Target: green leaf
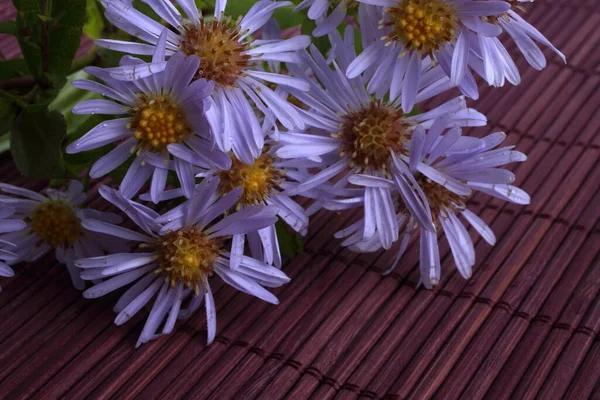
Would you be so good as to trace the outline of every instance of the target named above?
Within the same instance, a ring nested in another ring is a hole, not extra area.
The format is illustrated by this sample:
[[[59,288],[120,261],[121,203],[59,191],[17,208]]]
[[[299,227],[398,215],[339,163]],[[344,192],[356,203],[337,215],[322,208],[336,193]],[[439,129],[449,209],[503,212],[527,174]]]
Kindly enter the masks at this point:
[[[207,3],[205,1],[201,0],[195,0],[196,7],[200,10],[201,10],[207,6]]]
[[[26,61],[23,59],[11,59],[9,60],[4,60],[0,61],[0,81],[12,79],[30,75],[27,65]]]
[[[56,87],[64,83],[64,78],[68,73],[80,42],[83,25],[85,21],[86,11],[85,3],[81,0],[12,0],[18,12],[16,21],[18,40],[30,72],[43,83]]]
[[[16,23],[17,22],[13,21],[8,20],[10,21],[0,21],[0,34],[4,34],[15,35],[17,34],[17,28]]]
[[[16,112],[15,106],[13,102],[9,100],[4,98],[0,98],[0,136],[2,136],[7,133],[8,133],[14,120]]]
[[[327,36],[321,37],[312,37],[312,44],[314,44],[325,57],[331,46],[330,42]],[[302,34],[308,35],[312,35],[312,33],[316,27],[316,22],[307,18],[306,18],[301,28]]]
[[[6,134],[2,134],[1,136],[0,134],[0,154],[5,152],[5,151],[9,149],[10,145],[10,135]]]
[[[62,144],[66,137],[67,130],[65,121],[61,113],[57,111],[41,110],[32,110],[28,108],[23,110],[14,122],[10,137],[11,150],[16,166],[22,174],[29,178],[41,178],[50,177],[59,178],[65,176],[66,168],[62,154]]]
[[[241,15],[245,15],[250,8],[256,3],[256,0],[235,0],[233,1],[228,1],[226,9],[225,14],[234,18],[234,19]],[[215,1],[211,1],[208,3],[212,3],[213,6]]]
[[[38,18],[43,22],[48,22],[52,21],[52,17],[40,14],[38,14]]]
[[[303,239],[301,235],[296,233],[282,220],[278,220],[276,224],[276,231],[280,249],[281,254],[289,259],[292,259],[296,256],[303,253],[304,250],[303,245]]]
[[[85,3],[81,0],[52,0],[52,14],[53,20],[51,24],[48,36],[49,51],[49,65],[52,73],[64,76],[68,74],[80,43],[82,32],[82,28],[85,22],[86,14]]]
[[[15,117],[16,111],[16,106],[12,100],[3,97],[0,97],[0,153],[2,153],[8,149],[10,145],[10,134],[9,136],[10,129]]]
[[[284,29],[295,26],[301,25],[306,18],[306,13],[295,13],[294,10],[295,6],[284,6],[286,7],[281,7],[275,10],[273,16],[278,22],[283,30]],[[225,14],[234,18],[245,15],[249,10],[257,1],[255,0],[237,0],[233,1],[229,0],[227,4]],[[214,7],[216,1],[212,0],[206,2]]]
[[[149,4],[146,3],[141,0],[134,0],[133,3],[134,8],[152,19],[156,21],[162,21],[162,20]]]
[[[294,6],[287,6],[276,9],[273,16],[277,21],[281,29],[285,29],[296,26],[302,25],[308,18],[306,13],[298,12],[294,12]]]
[[[61,178],[51,178],[48,184],[48,187],[53,188],[59,189],[61,188],[68,187],[69,183],[69,179]]]
[[[13,3],[18,12],[16,20],[17,30],[17,36],[20,46],[30,70],[34,75],[38,77],[42,75],[42,48],[40,44],[42,40],[42,24],[39,23],[38,15],[42,13],[41,2],[37,0],[13,0]]]
[[[104,20],[101,12],[98,6],[97,0],[86,0],[86,14],[87,20],[83,28],[83,32],[84,32],[86,36],[92,39],[97,39],[101,38],[104,27]]]
[[[418,106],[419,105],[415,105],[411,111],[407,114],[406,113],[406,117],[409,117],[414,116],[420,114],[420,110]]]

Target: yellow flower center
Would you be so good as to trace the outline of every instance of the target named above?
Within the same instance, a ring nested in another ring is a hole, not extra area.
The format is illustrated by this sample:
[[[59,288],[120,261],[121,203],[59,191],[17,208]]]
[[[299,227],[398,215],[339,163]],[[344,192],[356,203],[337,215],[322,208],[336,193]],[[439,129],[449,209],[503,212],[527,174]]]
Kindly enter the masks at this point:
[[[392,159],[390,149],[396,153],[401,152],[410,138],[409,125],[404,119],[404,115],[402,111],[376,101],[371,103],[359,110],[346,115],[338,132],[332,136],[342,140],[342,147],[340,151],[340,156],[350,158],[350,165],[361,170],[372,168],[385,172],[389,169]]]
[[[242,32],[238,23],[230,24],[230,19],[220,21],[214,20],[210,23],[206,23],[202,17],[198,25],[187,25],[183,40],[180,45],[180,49],[187,55],[196,55],[200,58],[201,62],[197,75],[198,78],[203,78],[209,81],[213,81],[218,85],[229,87],[236,86],[236,80],[243,75],[244,71],[249,65],[250,56],[243,53],[250,48],[251,41],[241,41]]]
[[[464,210],[466,207],[467,196],[461,196],[447,189],[441,185],[431,180],[421,173],[416,179],[416,180],[427,198],[431,211],[434,223],[442,216],[446,215],[454,209]]]
[[[391,27],[391,33],[383,39],[390,41],[399,41],[408,51],[416,50],[423,54],[431,55],[445,45],[454,41],[458,24],[458,14],[454,5],[450,2],[443,0],[399,0],[396,6],[386,9],[388,19],[379,27]]]
[[[67,247],[72,246],[75,242],[83,233],[83,229],[81,225],[81,221],[76,215],[71,205],[63,201],[57,200],[40,203],[32,212],[29,217],[32,231],[40,237],[48,244],[53,247]]]
[[[232,167],[227,171],[220,172],[220,185],[219,189],[221,193],[225,194],[238,187],[243,187],[243,192],[238,204],[249,205],[258,204],[264,202],[274,189],[282,180],[284,173],[273,166],[273,159],[268,153],[263,153],[260,157],[255,160],[254,164],[250,165],[243,163],[233,156],[231,156],[232,162]]]
[[[185,119],[184,114],[177,104],[171,97],[163,95],[151,95],[139,94],[137,103],[132,110],[134,115],[131,122],[128,126],[133,132],[135,138],[140,149],[155,153],[162,153],[166,151],[166,147],[170,144],[183,142],[186,138],[192,134],[192,129]]]
[[[201,283],[206,288],[207,280],[213,273],[213,266],[220,252],[221,240],[208,238],[204,232],[194,228],[177,230],[158,239],[155,245],[159,267],[155,272],[165,275],[165,280],[174,287],[177,283],[182,283],[188,288],[193,288],[198,295]]]

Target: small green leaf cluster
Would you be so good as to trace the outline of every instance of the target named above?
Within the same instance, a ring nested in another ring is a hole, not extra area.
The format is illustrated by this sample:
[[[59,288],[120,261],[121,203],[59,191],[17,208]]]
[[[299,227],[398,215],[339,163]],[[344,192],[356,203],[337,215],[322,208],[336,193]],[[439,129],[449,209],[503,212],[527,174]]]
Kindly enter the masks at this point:
[[[80,0],[13,0],[17,15],[15,21],[7,21],[2,24],[2,32],[16,36],[23,55],[22,59],[0,61],[0,133],[2,148],[9,141],[14,160],[21,173],[27,177],[36,178],[63,177],[68,175],[68,167],[63,156],[62,146],[67,137],[67,124],[64,113],[48,108],[67,81],[67,77],[71,71],[80,42],[82,29],[86,21],[86,5]]]

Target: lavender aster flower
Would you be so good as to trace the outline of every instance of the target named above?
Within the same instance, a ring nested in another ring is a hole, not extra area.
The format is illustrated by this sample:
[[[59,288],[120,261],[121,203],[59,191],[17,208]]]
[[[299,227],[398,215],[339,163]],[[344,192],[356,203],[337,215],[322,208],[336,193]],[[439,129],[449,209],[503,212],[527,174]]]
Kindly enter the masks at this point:
[[[16,246],[10,250],[15,256],[8,260],[11,265],[23,261],[32,262],[54,249],[57,260],[66,265],[75,288],[82,290],[85,286],[75,265],[75,260],[79,258],[103,255],[107,250],[115,251],[123,248],[122,244],[104,235],[95,233],[82,226],[81,220],[90,219],[118,224],[122,219],[115,214],[80,207],[87,197],[80,182],[72,180],[66,192],[47,188],[47,196],[8,184],[0,183],[0,191],[7,195],[0,195],[0,206],[15,210],[13,218],[21,221],[10,220],[9,226],[18,227],[25,225],[22,229],[0,235],[0,243],[12,243]]]
[[[486,118],[473,109],[467,109],[464,98],[459,97],[423,114],[412,116],[405,115],[396,100],[386,101],[384,93],[372,96],[367,93],[368,84],[378,77],[374,76],[368,81],[361,76],[349,80],[341,71],[354,59],[354,49],[351,39],[353,34],[348,30],[345,43],[333,33],[336,56],[332,70],[315,48],[311,49],[312,57],[306,57],[307,62],[318,81],[312,83],[312,89],[308,94],[291,91],[293,95],[310,107],[306,114],[306,122],[311,125],[310,132],[289,132],[280,134],[281,145],[276,154],[282,158],[296,158],[305,157],[308,161],[321,162],[326,165],[321,171],[289,191],[288,194],[299,194],[315,189],[327,190],[329,198],[348,197],[337,204],[338,209],[364,205],[367,223],[364,227],[364,238],[369,238],[378,230],[388,247],[397,239],[398,231],[394,222],[387,217],[395,213],[391,195],[396,190],[400,191],[404,202],[423,226],[434,232],[434,228],[415,180],[402,156],[413,151],[413,135],[422,136],[428,129],[438,133],[447,128],[485,125]],[[376,181],[394,180],[394,188],[382,182],[381,187],[367,189],[366,195],[362,197],[363,191],[348,185],[361,183],[365,175]],[[442,87],[436,81],[440,76],[434,70],[421,82],[430,84],[421,91],[419,97],[424,99]],[[334,186],[323,185],[343,172],[345,176]],[[467,147],[480,145],[478,141],[465,138],[460,145]]]
[[[226,152],[233,150],[238,158],[249,164],[260,155],[264,142],[260,123],[252,105],[271,119],[275,119],[289,129],[305,126],[296,110],[283,98],[275,94],[264,82],[293,86],[303,90],[308,90],[307,84],[301,80],[280,74],[260,71],[253,64],[272,61],[292,63],[298,62],[296,52],[311,43],[307,36],[299,36],[286,40],[252,40],[251,35],[265,25],[275,10],[292,3],[262,0],[253,5],[245,16],[234,22],[224,16],[227,0],[216,0],[214,19],[209,23],[202,17],[193,0],[176,0],[188,19],[184,18],[169,0],[144,0],[173,29],[168,31],[166,43],[166,56],[178,53],[197,56],[202,60],[195,72],[196,77],[214,83],[215,89],[212,94],[213,104],[207,114],[209,124],[217,144]],[[107,19],[123,30],[139,38],[148,44],[135,43],[112,40],[99,40],[97,44],[111,49],[136,54],[151,54],[158,42],[159,36],[163,29],[162,25],[129,6],[110,0],[104,0]],[[123,79],[134,79],[165,67],[163,63],[151,63],[148,68],[126,68],[114,71],[113,76]]]
[[[363,3],[382,7],[360,6],[360,19],[365,51],[349,66],[347,73],[349,77],[354,77],[366,70],[377,71],[383,70],[392,77],[396,75],[404,76],[405,80],[420,82],[423,57],[428,56],[442,67],[454,86],[458,86],[464,94],[472,98],[478,98],[477,86],[470,69],[484,78],[490,85],[502,86],[507,78],[513,84],[519,83],[519,73],[511,57],[497,38],[504,29],[513,37],[530,64],[539,69],[545,67],[545,58],[532,39],[547,45],[564,58],[539,32],[510,9],[520,1],[434,0],[356,0]],[[404,109],[408,112],[414,103],[416,88],[402,92]],[[380,82],[384,86],[390,82]]]
[[[317,37],[323,36],[333,32],[346,16],[348,9],[357,7],[359,3],[355,0],[304,0],[296,7],[295,11],[298,11],[309,8],[307,14],[310,19],[317,21],[317,26],[313,32],[313,35]]]
[[[135,154],[135,158],[121,184],[120,189],[125,197],[133,197],[152,176],[151,190],[152,198],[156,203],[160,193],[165,187],[169,170],[175,170],[185,194],[190,198],[196,185],[194,176],[199,170],[213,168],[229,168],[230,159],[214,145],[206,120],[206,112],[210,105],[209,97],[215,85],[200,78],[191,83],[201,62],[196,56],[185,57],[181,52],[173,56],[165,63],[165,45],[168,34],[164,29],[153,57],[153,62],[163,65],[163,70],[142,78],[128,82],[119,81],[111,77],[108,70],[90,66],[84,70],[90,74],[105,81],[106,85],[90,80],[76,80],[73,86],[101,94],[113,100],[87,100],[74,107],[73,112],[77,114],[95,114],[124,115],[124,117],[103,122],[67,147],[67,153],[76,153],[101,147],[116,142],[116,147],[92,166],[90,176],[94,178],[102,177],[122,164]],[[143,68],[140,60],[125,56],[120,63],[129,68]]]
[[[363,3],[380,6],[384,8],[360,5],[360,20],[365,50],[350,65],[347,70],[347,76],[354,77],[368,69],[385,72],[391,78],[402,79],[416,83],[402,91],[404,112],[409,112],[414,104],[422,73],[422,63],[428,61],[422,59],[427,56],[439,63],[444,71],[451,79],[452,84],[459,87],[469,97],[477,98],[478,94],[476,82],[467,68],[471,47],[469,26],[479,34],[490,34],[486,29],[488,25],[480,21],[481,17],[501,15],[510,9],[510,4],[500,1],[444,0],[356,0]],[[383,80],[380,85],[387,84]],[[377,91],[380,86],[372,89]]]
[[[20,231],[26,227],[26,223],[20,220],[11,218],[15,213],[15,209],[2,204],[0,207],[0,235],[11,232]],[[11,277],[14,275],[14,271],[5,262],[13,262],[18,259],[18,256],[10,250],[16,247],[13,243],[0,239],[0,276],[5,277]]]
[[[215,176],[219,178],[219,184],[216,193],[221,196],[226,196],[230,193],[236,193],[241,189],[241,194],[235,205],[236,210],[244,209],[258,205],[268,205],[277,210],[277,215],[299,234],[306,235],[308,227],[308,217],[304,209],[286,194],[286,190],[294,189],[298,184],[297,180],[306,179],[306,174],[297,169],[300,165],[304,168],[311,165],[306,163],[306,159],[282,159],[276,156],[277,144],[270,144],[263,149],[263,153],[250,165],[242,162],[231,153],[232,167],[227,170],[215,170],[201,176]],[[235,270],[238,266],[244,253],[245,244],[248,244],[253,258],[263,260],[268,264],[281,268],[282,263],[275,223],[256,231],[234,234],[232,238],[231,259],[231,268]],[[181,215],[181,210],[179,206],[161,216],[158,221],[166,223]],[[161,200],[173,199],[182,195],[181,188],[164,192]],[[149,200],[149,195],[142,195],[141,200]]]
[[[443,231],[449,243],[455,263],[461,275],[467,280],[472,274],[472,267],[475,263],[475,250],[468,232],[457,216],[461,215],[490,245],[495,245],[495,237],[489,226],[475,214],[467,209],[467,201],[473,191],[480,191],[500,199],[523,205],[529,204],[530,198],[524,191],[512,185],[515,179],[514,173],[498,167],[514,162],[521,162],[527,160],[524,154],[514,150],[514,146],[496,148],[507,137],[501,132],[493,133],[480,140],[481,146],[467,150],[461,146],[461,130],[453,129],[444,134],[432,132],[412,139],[417,142],[409,157],[402,156],[410,165],[411,172],[415,174],[417,184],[424,195],[435,226]],[[420,259],[421,281],[428,289],[440,282],[441,270],[437,237],[437,233],[424,229],[420,229]],[[403,236],[396,259],[386,274],[393,270],[407,248],[412,234],[420,228],[421,224],[402,202],[398,202],[393,218]],[[345,238],[344,245],[349,246],[356,251],[369,252],[387,248],[377,234],[365,239],[360,232],[361,226],[368,222],[364,219],[335,235],[339,238]],[[382,187],[382,181],[369,181],[365,179],[361,182],[369,187]],[[387,185],[392,188],[393,183],[388,180]]]
[[[101,194],[124,211],[144,232],[134,231],[96,220],[84,220],[83,225],[88,229],[124,240],[130,240],[139,243],[140,252],[130,252],[77,260],[77,265],[84,270],[81,277],[91,280],[105,278],[107,279],[84,292],[85,298],[96,298],[133,283],[121,297],[115,307],[117,325],[123,324],[154,298],[152,308],[137,342],[138,346],[172,331],[177,319],[189,317],[205,300],[208,329],[208,344],[214,340],[216,333],[216,310],[210,283],[211,277],[215,272],[228,284],[243,292],[274,304],[278,303],[278,299],[263,287],[278,287],[288,282],[289,278],[281,271],[253,258],[240,254],[236,267],[232,269],[230,259],[235,256],[227,250],[225,239],[231,236],[256,231],[275,223],[277,209],[269,206],[253,206],[217,219],[234,206],[242,194],[242,189],[237,189],[224,196],[218,195],[219,178],[207,178],[201,183],[195,196],[178,208],[179,214],[167,223],[159,222],[157,214],[141,205],[126,199],[118,192],[105,187],[101,188]]]

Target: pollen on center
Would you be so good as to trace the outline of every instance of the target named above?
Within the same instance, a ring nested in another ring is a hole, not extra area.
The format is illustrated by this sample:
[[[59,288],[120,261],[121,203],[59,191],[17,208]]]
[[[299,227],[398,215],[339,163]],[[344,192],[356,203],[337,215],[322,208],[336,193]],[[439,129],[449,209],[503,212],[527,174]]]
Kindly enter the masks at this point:
[[[250,64],[250,56],[244,52],[249,49],[251,41],[243,41],[243,33],[238,23],[231,23],[230,19],[219,21],[215,19],[208,24],[202,17],[197,25],[190,24],[185,27],[186,31],[179,48],[187,55],[196,55],[202,60],[196,78],[203,78],[209,81],[214,81],[216,85],[227,87],[234,87],[238,78],[243,75],[244,71]]]
[[[268,153],[264,152],[252,165],[245,164],[232,155],[232,166],[229,170],[220,172],[220,181],[219,192],[226,193],[238,187],[243,188],[243,192],[241,197],[239,203],[245,205],[251,205],[263,203],[281,181],[285,173],[273,165],[274,160]]]
[[[390,27],[391,31],[384,39],[390,43],[398,40],[408,51],[415,50],[424,55],[431,55],[447,44],[455,40],[458,23],[458,13],[456,8],[451,2],[443,0],[399,0],[395,6],[386,9],[387,19],[380,27]]]
[[[75,213],[71,205],[63,201],[57,200],[40,203],[31,213],[29,217],[32,231],[37,234],[40,238],[52,247],[67,247],[73,245],[77,239],[79,239],[83,233],[83,228],[80,220]]]
[[[356,167],[360,170],[373,169],[387,174],[392,161],[390,150],[396,153],[401,152],[410,139],[409,124],[405,121],[403,112],[387,105],[383,104],[379,101],[375,101],[357,111],[351,112],[345,116],[338,132],[331,136],[341,139],[342,145],[339,155],[350,158],[351,167]]]
[[[416,178],[417,183],[427,198],[431,210],[433,222],[437,221],[440,217],[444,217],[451,213],[453,214],[456,209],[462,210],[466,209],[466,205],[467,197],[459,195],[447,189],[441,185],[422,174],[418,174]]]
[[[164,275],[166,281],[174,286],[178,283],[184,284],[188,288],[195,290],[196,294],[200,294],[200,285],[206,287],[208,278],[213,275],[213,266],[219,254],[221,245],[219,240],[209,238],[205,233],[198,229],[190,228],[172,232],[158,239],[155,245],[157,256],[158,267],[155,273]]]
[[[192,129],[187,122],[181,109],[173,99],[165,95],[151,95],[139,94],[138,101],[132,110],[133,114],[132,120],[128,126],[131,129],[140,149],[156,153],[162,153],[166,151],[166,147],[170,144],[183,142],[186,138],[192,134]]]

